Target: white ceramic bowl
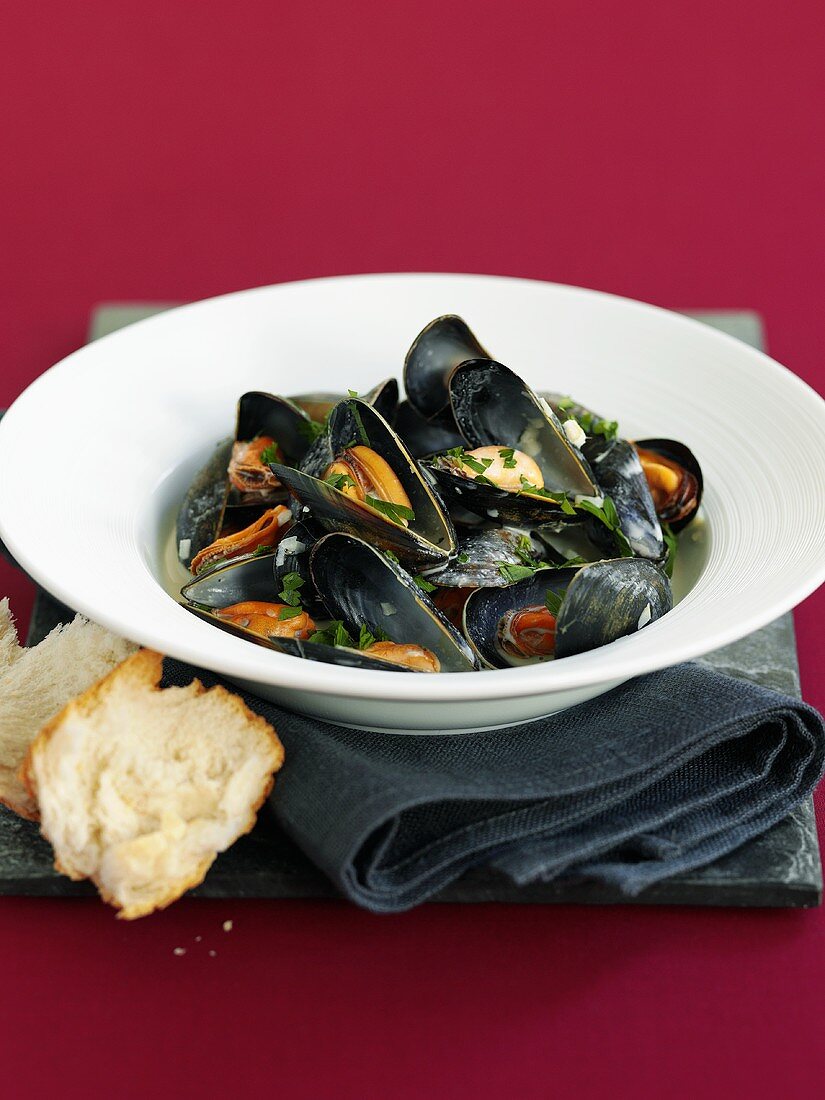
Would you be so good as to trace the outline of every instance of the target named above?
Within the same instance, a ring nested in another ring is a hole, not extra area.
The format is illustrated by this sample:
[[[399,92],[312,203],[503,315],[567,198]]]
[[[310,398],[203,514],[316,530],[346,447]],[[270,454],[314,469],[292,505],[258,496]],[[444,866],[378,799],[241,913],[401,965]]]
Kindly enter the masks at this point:
[[[40,584],[69,605],[133,640],[209,669],[304,712],[372,728],[419,731],[482,728],[518,722],[581,702],[633,676],[695,657],[747,634],[783,613],[813,591],[825,574],[825,403],[803,382],[764,355],[693,320],[640,303],[578,288],[505,278],[455,275],[376,275],[317,280],[250,290],[172,310],[93,343],[54,366],[22,394],[0,424],[0,533],[17,559]],[[366,389],[384,376],[400,374],[405,350],[425,322],[448,311],[463,315],[491,351],[536,387],[563,391],[619,420],[624,435],[676,437],[693,448],[705,471],[704,515],[685,533],[675,585],[678,604],[670,614],[632,637],[557,663],[484,673],[424,676],[338,668],[270,652],[224,633],[188,614],[173,598],[185,576],[176,562],[172,534],[175,511],[186,486],[217,440],[232,432],[236,399],[246,389],[285,391]]]

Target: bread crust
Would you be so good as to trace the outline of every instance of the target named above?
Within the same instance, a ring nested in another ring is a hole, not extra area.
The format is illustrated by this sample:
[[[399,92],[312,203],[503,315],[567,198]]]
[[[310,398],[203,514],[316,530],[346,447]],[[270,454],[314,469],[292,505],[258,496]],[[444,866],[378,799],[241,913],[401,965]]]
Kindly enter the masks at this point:
[[[50,742],[65,721],[73,715],[92,715],[115,683],[125,681],[144,691],[149,690],[161,694],[166,690],[159,686],[162,675],[163,655],[155,651],[142,649],[129,657],[97,683],[71,701],[41,729],[30,745],[18,776],[35,803],[39,795],[34,763],[38,755],[45,752]],[[246,835],[254,826],[258,812],[273,788],[274,774],[283,766],[284,748],[275,730],[263,717],[250,709],[239,696],[218,685],[208,689],[196,678],[191,683],[175,690],[191,700],[208,693],[238,713],[255,734],[267,742],[274,761],[272,771],[262,787],[258,796],[251,804],[237,836]],[[132,920],[168,906],[188,890],[200,884],[219,853],[217,851],[204,857],[191,875],[178,881],[141,903],[124,906],[104,887],[97,874],[85,875],[63,865],[56,856],[54,866],[57,871],[76,881],[88,878],[95,884],[103,900],[118,910],[117,918]],[[52,839],[41,829],[47,840]]]

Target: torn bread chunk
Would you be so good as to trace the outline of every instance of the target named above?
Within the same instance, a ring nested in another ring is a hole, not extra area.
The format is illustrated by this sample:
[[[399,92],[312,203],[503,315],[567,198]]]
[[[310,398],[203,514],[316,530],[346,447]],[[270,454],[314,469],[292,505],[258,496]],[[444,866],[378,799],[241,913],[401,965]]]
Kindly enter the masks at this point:
[[[250,829],[283,761],[283,749],[274,729],[236,696],[220,686],[206,690],[197,679],[185,687],[160,688],[162,656],[142,649],[100,682],[73,701],[41,731],[30,748],[22,776],[40,807],[43,834],[55,848],[55,868],[73,879],[92,878],[105,900],[119,909],[119,916],[131,920],[166,906],[202,880],[217,855]]]
[[[19,657],[23,651],[18,642],[18,636],[7,598],[3,598],[0,602],[0,674],[10,667]]]
[[[19,779],[18,772],[31,742],[45,723],[62,709],[68,701],[94,684],[136,650],[137,646],[112,634],[100,626],[78,616],[71,622],[56,628],[36,646],[24,650],[16,646],[16,631],[14,640],[17,651],[0,671],[0,801],[23,817],[37,820],[37,806]],[[0,609],[0,661],[14,628],[8,615],[7,601],[1,601]]]

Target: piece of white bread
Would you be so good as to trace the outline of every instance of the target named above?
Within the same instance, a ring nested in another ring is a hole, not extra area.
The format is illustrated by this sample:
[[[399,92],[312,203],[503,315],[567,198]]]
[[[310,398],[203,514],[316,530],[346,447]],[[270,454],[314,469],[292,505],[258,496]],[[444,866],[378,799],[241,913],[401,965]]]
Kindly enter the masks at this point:
[[[162,655],[143,649],[70,704],[42,730],[32,745],[23,768],[23,778],[40,805],[42,832],[55,848],[55,868],[73,879],[92,878],[104,899],[118,908],[120,917],[134,919],[166,906],[202,880],[217,855],[254,826],[257,811],[272,787],[273,775],[283,763],[283,748],[271,725],[247,708],[240,698],[219,686],[206,690],[197,679],[185,687],[158,688],[162,670]]]
[[[0,674],[11,666],[23,652],[18,642],[18,637],[7,598],[3,598],[0,602]]]
[[[17,646],[15,633],[5,600],[0,603],[0,660],[7,656],[5,667],[0,672],[0,801],[22,816],[37,820],[37,806],[19,779],[18,774],[30,744],[43,725],[63,708],[69,700],[102,678],[138,647],[118,637],[98,625],[78,616],[72,622],[56,628],[36,646],[26,649]],[[13,633],[16,652],[12,651],[10,640]]]

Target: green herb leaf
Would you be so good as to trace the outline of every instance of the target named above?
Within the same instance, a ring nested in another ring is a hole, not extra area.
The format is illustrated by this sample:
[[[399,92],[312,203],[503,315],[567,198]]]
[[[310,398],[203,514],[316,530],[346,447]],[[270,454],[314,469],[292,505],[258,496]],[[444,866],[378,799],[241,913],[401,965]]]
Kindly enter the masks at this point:
[[[260,457],[262,464],[267,465],[271,463],[280,462],[282,457],[279,453],[279,449],[277,443],[272,443],[262,450]]]
[[[359,650],[364,650],[375,643],[376,640],[374,634],[369,629],[366,624],[361,626],[359,635],[358,646]]]
[[[327,422],[319,422],[308,418],[299,422],[298,429],[303,438],[307,440],[310,444],[315,442],[326,430]]]
[[[301,602],[301,596],[298,590],[305,584],[305,580],[296,572],[291,572],[284,575],[282,582],[283,587],[279,594],[279,596],[283,602],[296,606],[300,606]]]
[[[672,578],[678,550],[678,540],[676,535],[668,524],[662,524],[662,533],[667,549],[667,556],[665,564],[665,571],[668,578]]]
[[[426,593],[432,592],[436,590],[437,586],[429,582],[426,578],[419,574],[413,577],[414,582],[420,589]]]
[[[503,468],[510,469],[516,468],[517,463],[514,457],[514,448],[499,448],[499,454],[503,461]]]
[[[326,483],[330,485],[335,489],[341,491],[346,488],[355,486],[355,480],[348,475],[339,473],[337,474],[331,474],[324,479]]]
[[[391,550],[385,550],[384,553],[387,558],[392,562],[396,564],[400,564],[398,556]]]
[[[550,500],[555,503],[559,503],[558,494],[554,494],[533,484],[522,474],[520,477],[521,488],[518,492]]]
[[[365,503],[387,517],[393,522],[399,525],[403,525],[403,520],[412,521],[416,518],[413,510],[403,505],[381,500],[368,494]]]
[[[552,590],[548,589],[545,596],[545,603],[547,608],[553,616],[557,618],[561,609],[565,593],[559,594]]]
[[[457,558],[457,562],[461,564],[466,564],[469,560],[469,555],[463,552],[458,554]]]
[[[464,452],[461,457],[462,463],[478,474],[483,475],[488,468],[492,465],[493,459],[484,459],[480,460]]]
[[[500,562],[497,563],[499,572],[509,583],[513,583],[534,576],[535,570],[529,566]]]
[[[279,612],[278,617],[279,621],[288,620],[300,615],[304,612],[299,602],[297,606],[289,606],[282,608]]]
[[[349,397],[353,398],[357,398],[359,395],[358,391],[352,389],[348,389],[348,393]]]
[[[558,408],[563,411],[567,411],[573,407],[575,403],[571,396],[565,396],[558,401]]]
[[[312,642],[335,646],[340,646],[353,647],[353,641],[341,620],[333,620],[326,628],[320,631],[316,631],[308,640]]]
[[[259,545],[253,550],[252,555],[254,557],[259,557],[264,555],[273,553],[273,547],[268,545]]]

